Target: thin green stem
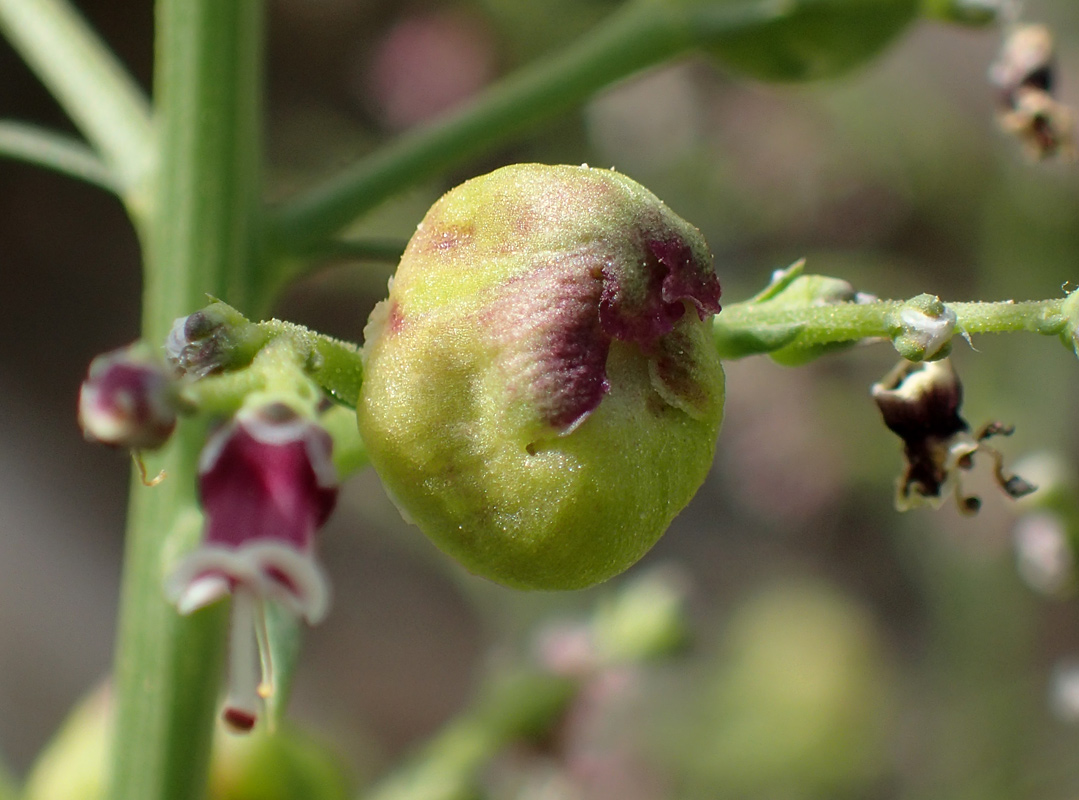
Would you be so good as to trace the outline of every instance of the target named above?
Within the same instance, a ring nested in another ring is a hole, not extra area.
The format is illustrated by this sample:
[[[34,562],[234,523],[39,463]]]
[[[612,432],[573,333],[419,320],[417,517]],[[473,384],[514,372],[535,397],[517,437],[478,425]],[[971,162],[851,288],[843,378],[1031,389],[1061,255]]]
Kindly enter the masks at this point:
[[[308,251],[302,254],[305,258],[322,260],[337,259],[395,262],[399,260],[407,245],[407,241],[400,239],[348,239],[340,238],[318,243]]]
[[[157,5],[157,54],[155,89],[161,148],[151,219],[144,237],[147,253],[144,287],[143,336],[149,342],[162,342],[173,320],[204,304],[208,292],[240,305],[248,299],[258,225],[263,7],[261,1],[160,0]],[[117,746],[112,754],[109,800],[192,800],[203,796],[225,635],[224,609],[215,607],[182,619],[165,601],[161,584],[171,564],[199,538],[202,523],[195,496],[195,473],[205,431],[197,421],[185,421],[164,450],[146,459],[150,471],[165,469],[168,477],[161,485],[148,489],[133,477],[116,658]]]
[[[966,334],[1026,331],[1048,335],[1058,335],[1064,327],[1063,299],[1042,301],[1008,302],[958,302],[945,304],[957,314],[957,331]]]
[[[464,800],[475,797],[475,784],[479,771],[500,751],[515,740],[541,734],[561,715],[577,690],[578,682],[539,671],[524,671],[497,681],[487,687],[474,707],[458,717],[437,734],[414,758],[380,784],[362,795],[363,800]]]
[[[0,0],[0,29],[61,105],[88,141],[113,170],[128,194],[129,205],[142,208],[142,184],[152,163],[153,131],[149,103],[144,94],[113,54],[72,6],[64,0]]]
[[[89,183],[117,194],[122,190],[114,172],[89,146],[73,137],[26,123],[9,120],[0,120],[0,156],[6,157],[42,167]]]
[[[562,53],[508,77],[468,107],[435,124],[399,138],[317,188],[279,208],[273,221],[277,248],[286,253],[305,252],[398,191],[427,178],[568,109],[610,83],[681,52],[691,44],[691,37],[670,13],[650,4],[633,4]]]
[[[368,466],[370,462],[366,448],[358,430],[355,410],[336,404],[320,416],[319,423],[330,435],[333,441],[333,460],[338,476],[342,480]]]
[[[243,310],[251,300],[260,220],[261,96],[261,0],[225,4],[211,0],[158,0],[158,57],[155,82],[160,130],[161,163],[156,196],[155,233],[152,245],[152,278],[162,283],[146,293],[146,320],[154,327],[150,341],[163,340],[173,319],[203,306],[208,292]]]
[[[912,301],[885,300],[868,303],[846,303],[799,305],[750,301],[727,305],[714,321],[715,336],[722,358],[735,358],[787,348],[810,348],[876,338],[894,338],[903,332],[901,313]],[[954,335],[1027,331],[1047,335],[1059,335],[1065,327],[1064,299],[1023,302],[960,302],[943,304],[955,315]]]
[[[349,408],[355,409],[363,379],[363,369],[359,347],[355,344],[313,332],[299,325],[278,320],[270,320],[259,324],[260,328],[269,332],[271,336],[286,336],[293,340],[294,346],[311,354],[309,372],[322,388],[336,400]]]

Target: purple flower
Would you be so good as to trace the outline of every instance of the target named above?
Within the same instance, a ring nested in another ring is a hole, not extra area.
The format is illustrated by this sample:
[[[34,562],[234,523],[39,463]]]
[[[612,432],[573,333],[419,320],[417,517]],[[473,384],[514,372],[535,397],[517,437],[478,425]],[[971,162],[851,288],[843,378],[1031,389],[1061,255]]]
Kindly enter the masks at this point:
[[[161,446],[171,435],[176,426],[177,414],[172,383],[163,365],[136,346],[129,346],[96,357],[91,363],[87,377],[81,385],[78,406],[79,423],[87,439],[118,447],[141,449],[151,449]]]
[[[324,617],[329,605],[329,583],[315,556],[315,533],[326,522],[336,503],[338,480],[331,458],[332,440],[323,429],[282,402],[254,405],[249,402],[230,422],[210,437],[199,463],[199,492],[206,519],[203,543],[182,561],[166,582],[166,593],[182,614],[188,614],[232,594],[232,618],[229,690],[223,717],[237,731],[251,730],[257,721],[260,701],[273,692],[272,663],[266,634],[265,603],[271,600],[295,617],[314,625]],[[262,680],[257,671],[254,646],[257,642]]]

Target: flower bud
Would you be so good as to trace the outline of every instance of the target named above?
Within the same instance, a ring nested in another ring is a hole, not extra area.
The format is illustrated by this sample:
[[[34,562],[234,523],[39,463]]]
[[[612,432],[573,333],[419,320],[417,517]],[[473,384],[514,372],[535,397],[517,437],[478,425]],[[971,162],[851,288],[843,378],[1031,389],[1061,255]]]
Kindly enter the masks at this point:
[[[200,310],[175,320],[166,340],[165,348],[166,358],[179,374],[199,378],[224,370],[247,365],[269,337],[267,332],[250,322],[237,311],[223,302],[217,301]]]
[[[947,356],[951,349],[951,340],[955,331],[957,315],[937,297],[929,294],[921,294],[903,304],[892,320],[893,344],[897,351],[904,359],[915,362],[925,360],[929,361]]]
[[[161,446],[171,435],[177,423],[176,397],[169,377],[163,365],[137,345],[123,348],[99,356],[92,361],[87,376],[80,389],[78,408],[79,424],[88,440],[119,447],[139,449],[151,449]]]
[[[565,589],[589,586],[626,569],[646,552],[699,487],[711,463],[722,413],[723,372],[710,338],[710,319],[719,309],[720,288],[702,235],[644,188],[613,171],[567,166],[515,165],[472,180],[448,193],[429,211],[406,250],[387,299],[374,310],[365,333],[365,378],[358,405],[358,421],[373,464],[404,513],[441,547],[480,575],[521,588]]]

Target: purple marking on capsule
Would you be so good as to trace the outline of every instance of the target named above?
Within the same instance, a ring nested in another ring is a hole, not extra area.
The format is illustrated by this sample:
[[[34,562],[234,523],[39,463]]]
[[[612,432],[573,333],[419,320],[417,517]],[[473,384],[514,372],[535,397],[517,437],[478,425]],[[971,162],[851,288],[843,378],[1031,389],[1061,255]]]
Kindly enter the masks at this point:
[[[666,401],[694,415],[708,403],[707,390],[695,383],[694,368],[684,336],[665,343],[691,303],[702,321],[719,309],[720,286],[710,263],[694,260],[693,251],[684,241],[674,238],[648,241],[638,263],[618,266],[593,254],[577,254],[555,259],[513,280],[504,292],[505,303],[497,307],[491,320],[502,342],[502,362],[511,395],[527,397],[545,423],[563,435],[575,429],[596,409],[610,389],[605,365],[613,338],[635,344],[653,361],[653,377]]]
[[[404,326],[404,321],[399,302],[395,300],[389,301],[391,304],[387,315],[386,330],[388,334],[398,334]]]
[[[511,392],[527,398],[535,405],[538,416],[560,433],[567,433],[582,422],[598,405],[610,388],[606,375],[606,361],[611,341],[600,325],[597,309],[602,290],[602,275],[576,257],[545,265],[515,279],[504,295],[510,301],[499,306],[492,321],[502,340],[502,364]]]
[[[721,309],[720,303],[721,289],[718,277],[709,263],[704,269],[694,268],[692,249],[682,240],[673,238],[664,240],[654,240],[647,242],[651,252],[668,270],[662,284],[662,296],[665,301],[673,303],[685,300],[694,304],[701,322],[709,316],[719,313]]]
[[[686,301],[693,305],[702,321],[719,310],[720,285],[710,265],[695,263],[691,249],[683,240],[673,239],[650,240],[641,267],[644,271],[642,287],[630,284],[624,271],[604,270],[604,287],[599,309],[600,319],[604,330],[614,338],[635,343],[650,351],[659,338],[669,333],[684,314]]]
[[[570,432],[592,413],[611,388],[606,375],[606,363],[610,345],[610,339],[603,334],[593,314],[591,319],[587,318],[575,320],[575,324],[553,331],[548,344],[549,349],[547,359],[552,369],[533,387],[539,396],[547,401],[543,410],[546,422],[564,433]]]

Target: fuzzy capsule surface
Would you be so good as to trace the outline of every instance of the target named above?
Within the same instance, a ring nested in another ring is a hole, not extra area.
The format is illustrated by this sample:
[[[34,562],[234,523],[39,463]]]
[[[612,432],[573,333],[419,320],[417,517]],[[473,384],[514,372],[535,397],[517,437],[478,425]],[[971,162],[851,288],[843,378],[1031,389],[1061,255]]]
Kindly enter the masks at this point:
[[[642,186],[611,170],[527,164],[502,168],[451,190],[430,209],[405,251],[386,300],[376,306],[365,330],[365,377],[357,408],[359,427],[374,467],[406,518],[471,571],[512,587],[538,589],[573,589],[593,585],[625,570],[647,552],[700,487],[712,461],[723,410],[723,371],[711,338],[711,317],[719,311],[720,287],[704,237]]]

